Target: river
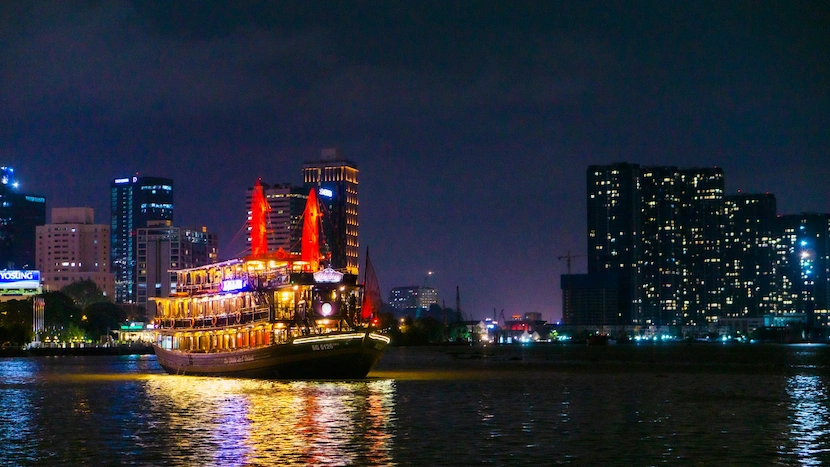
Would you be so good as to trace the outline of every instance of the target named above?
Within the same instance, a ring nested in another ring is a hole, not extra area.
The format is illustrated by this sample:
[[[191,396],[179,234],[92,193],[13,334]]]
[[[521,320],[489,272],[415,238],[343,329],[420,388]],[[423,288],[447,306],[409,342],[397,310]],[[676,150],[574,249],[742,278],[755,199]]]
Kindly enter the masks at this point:
[[[820,465],[830,461],[830,347],[821,345],[765,345],[675,344],[671,345],[622,345],[602,347],[545,345],[522,347],[449,347],[390,348],[376,369],[363,381],[279,381],[171,376],[163,373],[154,356],[2,358],[0,366],[0,465],[139,465],[143,466],[216,465],[703,465]]]

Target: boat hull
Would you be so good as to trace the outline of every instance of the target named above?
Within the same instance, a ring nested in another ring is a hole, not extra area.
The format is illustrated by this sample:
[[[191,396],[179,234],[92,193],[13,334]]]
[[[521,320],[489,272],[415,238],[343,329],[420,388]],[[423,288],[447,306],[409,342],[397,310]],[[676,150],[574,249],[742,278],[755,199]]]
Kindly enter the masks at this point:
[[[153,346],[159,363],[169,374],[286,379],[364,379],[378,361],[389,341],[387,337],[368,332],[345,332],[297,338],[285,343],[247,349],[203,353],[164,349],[157,345]]]

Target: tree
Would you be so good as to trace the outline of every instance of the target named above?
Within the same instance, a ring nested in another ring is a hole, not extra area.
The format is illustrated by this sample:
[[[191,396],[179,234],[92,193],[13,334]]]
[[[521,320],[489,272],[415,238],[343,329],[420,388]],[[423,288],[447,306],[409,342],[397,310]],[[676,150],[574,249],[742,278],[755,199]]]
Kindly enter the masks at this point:
[[[7,343],[16,346],[21,346],[32,341],[33,302],[28,298],[27,300],[11,300],[4,303],[0,303],[0,345]]]
[[[67,329],[71,324],[80,329],[82,318],[81,309],[76,306],[72,298],[61,292],[44,292],[44,324],[47,331],[58,335],[62,330]]]
[[[84,318],[83,325],[87,338],[96,340],[102,336],[106,336],[112,330],[117,329],[124,322],[125,316],[122,310],[117,306],[110,302],[98,302],[90,305],[84,309],[83,314]]]
[[[61,291],[72,299],[79,308],[84,309],[95,303],[107,302],[108,301],[103,292],[94,281],[88,279],[74,282],[62,288]]]
[[[384,331],[389,332],[394,332],[398,331],[398,321],[393,313],[381,311],[378,316],[379,320],[378,328]]]
[[[421,317],[424,318],[428,316],[433,318],[443,323],[444,317],[444,309],[440,305],[436,304],[431,304],[429,308],[426,313]]]
[[[450,342],[469,342],[471,339],[470,331],[467,326],[463,321],[456,321],[448,324],[448,334]]]
[[[424,318],[420,318],[415,321],[415,327],[421,331],[427,343],[434,343],[441,342],[444,334],[444,325],[431,315]]]
[[[31,327],[33,316],[33,302],[29,299],[24,300],[12,300],[0,303],[0,326],[10,326],[16,324],[18,324]]]
[[[85,339],[85,334],[83,330],[76,323],[71,323],[64,328],[60,330],[59,335],[60,340],[64,342],[77,341]]]

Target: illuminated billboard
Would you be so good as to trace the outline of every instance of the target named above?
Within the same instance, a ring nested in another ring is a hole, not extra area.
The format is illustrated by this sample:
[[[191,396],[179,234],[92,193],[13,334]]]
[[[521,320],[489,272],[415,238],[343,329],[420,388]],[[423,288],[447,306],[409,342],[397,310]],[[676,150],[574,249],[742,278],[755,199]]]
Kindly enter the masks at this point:
[[[0,270],[0,295],[35,295],[41,293],[40,282],[40,272],[35,270]]]

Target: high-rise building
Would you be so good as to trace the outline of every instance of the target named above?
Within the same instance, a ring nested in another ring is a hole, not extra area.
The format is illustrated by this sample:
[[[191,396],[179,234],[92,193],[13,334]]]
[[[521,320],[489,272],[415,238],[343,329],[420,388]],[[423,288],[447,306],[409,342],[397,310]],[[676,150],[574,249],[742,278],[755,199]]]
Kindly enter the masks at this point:
[[[326,208],[323,218],[322,231],[327,251],[323,252],[330,255],[331,267],[352,274],[358,274],[358,254],[359,250],[358,233],[358,170],[356,164],[343,158],[338,149],[322,149],[321,160],[303,163],[303,172],[304,186],[307,191],[313,188],[318,190],[319,198]]]
[[[680,220],[681,191],[679,171],[676,167],[642,167],[640,179],[640,196],[641,224],[638,226],[641,232],[640,256],[638,265],[642,313],[636,323],[661,326],[679,324],[682,266],[682,242]]]
[[[268,251],[273,252],[280,248],[288,252],[300,253],[301,249],[302,223],[301,219],[308,196],[308,189],[291,185],[286,183],[273,185],[261,184],[265,198],[270,207],[266,220],[267,229],[266,235]],[[248,187],[246,201],[248,208],[248,231],[247,244],[249,248],[251,244],[250,225],[252,214],[250,209],[253,193],[253,187]]]
[[[111,185],[111,268],[115,275],[115,303],[136,303],[136,229],[148,227],[148,221],[173,221],[173,180],[166,178],[133,176],[115,179]]]
[[[776,200],[773,194],[741,194],[726,196],[724,202],[724,218],[725,222],[723,252],[724,316],[730,318],[761,318],[768,313],[772,313],[771,300],[773,293],[775,252]]]
[[[723,174],[720,168],[682,169],[669,166],[643,167],[635,164],[619,163],[603,166],[590,166],[587,171],[588,205],[588,274],[615,273],[619,279],[618,294],[619,311],[617,323],[661,326],[698,325],[715,320],[721,309],[722,289],[720,282],[720,244],[722,237]]]
[[[137,229],[137,248],[136,305],[145,308],[147,316],[153,316],[155,310],[149,301],[150,297],[166,297],[177,291],[177,274],[172,270],[187,269],[214,263],[218,260],[218,234],[209,233],[205,227],[198,229],[190,229],[171,226],[170,221],[148,221],[149,227]]]
[[[0,269],[34,269],[36,260],[36,227],[46,223],[46,206],[44,197],[20,193],[18,183],[15,179],[13,167],[0,167]]]
[[[827,272],[830,268],[830,214],[816,213],[802,213],[802,214],[779,216],[778,221],[778,235],[776,247],[775,280],[770,309],[771,313],[779,316],[802,315],[808,324],[827,325],[828,313],[830,306],[830,277]]]
[[[640,263],[641,235],[640,173],[638,165],[623,163],[604,166],[590,166],[587,171],[587,181],[588,247],[587,256],[589,273],[616,272],[619,282],[617,289],[619,309],[617,315],[620,322],[624,324],[640,319],[642,306],[638,271]]]
[[[403,287],[395,287],[390,291],[389,300],[389,304],[398,311],[413,310],[418,315],[421,311],[429,309],[431,305],[437,304],[438,293],[435,288],[424,286],[405,286]]]
[[[628,324],[619,320],[619,297],[618,292],[619,280],[616,273],[594,273],[592,274],[576,274],[562,275],[560,284],[563,300],[563,312],[562,323],[569,325],[607,325]]]
[[[725,184],[722,168],[691,168],[680,170],[680,216],[682,258],[681,267],[682,282],[679,303],[678,323],[689,325],[702,325],[718,321],[717,317],[722,315],[723,297],[723,274],[722,265],[724,230],[724,218],[723,213]]]
[[[94,224],[94,209],[87,207],[52,208],[51,223],[37,227],[37,267],[41,272],[44,287],[48,290],[58,290],[70,284],[83,280],[92,280],[109,300],[113,300],[114,292],[114,274],[110,272],[110,226],[105,224]]]

